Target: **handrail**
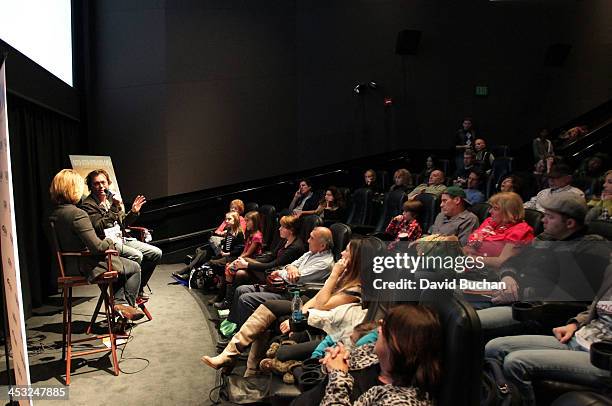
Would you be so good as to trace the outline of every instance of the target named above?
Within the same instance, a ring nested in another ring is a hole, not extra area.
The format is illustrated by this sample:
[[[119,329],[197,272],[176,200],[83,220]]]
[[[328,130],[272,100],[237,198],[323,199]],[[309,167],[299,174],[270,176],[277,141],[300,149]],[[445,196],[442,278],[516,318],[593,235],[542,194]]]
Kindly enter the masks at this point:
[[[189,239],[210,233],[217,228],[209,228],[207,229],[201,230],[181,235],[153,241],[154,245],[162,245]]]
[[[161,199],[169,199],[180,196],[184,197],[190,195],[208,192],[213,194],[184,202],[180,202],[163,205],[162,207],[147,209],[143,209],[142,214],[151,215],[162,213],[183,207],[196,206],[205,202],[222,199],[233,195],[242,194],[246,192],[261,190],[275,186],[285,185],[293,183],[296,178],[306,177],[311,179],[346,172],[347,168],[362,162],[366,158],[358,158],[351,160],[302,171],[285,174],[280,176],[284,180],[274,181],[272,179],[278,179],[278,176],[258,180],[252,182],[263,183],[257,186],[245,187],[229,192],[214,193],[215,188],[200,190],[170,197],[159,198]],[[371,156],[367,159],[379,159],[385,156],[388,156],[387,162],[392,162],[398,160],[406,159],[406,149],[393,152]],[[236,184],[221,187],[225,189],[240,185],[240,183]],[[346,169],[327,169],[331,167],[338,168],[338,165]],[[153,199],[152,202],[158,199]]]

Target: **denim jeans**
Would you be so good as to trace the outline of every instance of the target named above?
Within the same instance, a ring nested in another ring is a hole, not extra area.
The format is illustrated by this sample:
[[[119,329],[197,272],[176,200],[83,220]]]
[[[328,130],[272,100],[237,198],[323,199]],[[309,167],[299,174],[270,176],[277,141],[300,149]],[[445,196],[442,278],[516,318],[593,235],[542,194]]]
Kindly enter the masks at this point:
[[[136,262],[140,264],[141,272],[141,286],[144,287],[148,282],[156,266],[159,262],[162,256],[162,251],[157,247],[137,240],[132,238],[128,238],[121,244],[115,244],[120,256]]]
[[[127,304],[134,306],[138,292],[139,292],[141,284],[141,271],[138,263],[129,259],[120,257],[119,259],[122,266],[120,269],[115,269],[119,273],[117,281],[113,283],[114,297],[115,304]]]
[[[250,285],[242,285],[236,289],[230,313],[228,317],[228,320],[241,326],[256,309],[260,305],[268,300],[281,299],[287,299],[286,295],[262,291],[264,286]]]
[[[504,375],[515,384],[523,396],[524,404],[529,405],[535,405],[535,397],[532,385],[532,380],[550,379],[598,387],[602,385],[600,377],[610,377],[610,372],[603,370],[591,365],[589,352],[583,350],[578,346],[573,338],[566,344],[562,344],[553,336],[525,335],[519,336],[497,338],[487,343],[485,350],[485,356],[503,362]]]

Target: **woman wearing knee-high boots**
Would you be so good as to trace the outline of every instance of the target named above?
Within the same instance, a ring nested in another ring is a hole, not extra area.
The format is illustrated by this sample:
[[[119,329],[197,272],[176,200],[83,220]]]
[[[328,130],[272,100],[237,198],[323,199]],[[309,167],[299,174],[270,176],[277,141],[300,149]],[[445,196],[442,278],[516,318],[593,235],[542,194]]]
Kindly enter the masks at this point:
[[[306,318],[309,309],[329,310],[344,304],[361,302],[361,279],[362,261],[364,249],[371,245],[367,239],[353,239],[342,253],[342,257],[334,266],[330,276],[326,281],[322,289],[311,299],[306,302],[303,307],[303,312]],[[234,335],[222,353],[214,357],[204,356],[200,359],[208,366],[217,369],[233,366],[235,360],[243,350],[253,343],[256,348],[252,347],[248,362],[246,376],[251,375],[257,367],[260,350],[266,344],[261,338],[279,317],[290,315],[291,311],[291,300],[271,300],[259,306]],[[279,325],[281,332],[288,333],[290,329],[288,320]]]

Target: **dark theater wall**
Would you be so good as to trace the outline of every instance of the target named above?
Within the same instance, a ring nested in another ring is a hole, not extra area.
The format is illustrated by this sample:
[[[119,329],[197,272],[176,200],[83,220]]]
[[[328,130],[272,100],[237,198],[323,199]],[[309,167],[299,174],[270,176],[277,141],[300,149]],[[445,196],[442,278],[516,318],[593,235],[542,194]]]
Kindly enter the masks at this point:
[[[453,134],[464,115],[472,115],[489,142],[515,145],[528,142],[536,125],[557,125],[608,99],[609,93],[603,68],[598,69],[588,87],[569,85],[574,79],[588,80],[575,66],[578,55],[602,62],[585,32],[575,25],[577,15],[594,19],[595,31],[605,31],[602,18],[586,10],[587,5],[572,0],[521,2],[426,0],[238,1],[104,1],[95,2],[93,55],[96,68],[93,85],[95,105],[90,120],[90,139],[106,141],[95,153],[112,155],[124,193],[129,196],[141,191],[151,197],[176,194],[294,171],[400,148],[450,148]],[[422,36],[417,55],[403,57],[395,54],[396,33],[405,29],[421,30]],[[569,42],[574,45],[565,67],[544,66],[544,56],[550,43]],[[357,83],[374,80],[379,89],[357,97],[352,90]],[[474,96],[475,85],[488,85],[489,97]],[[596,0],[600,12],[611,14],[604,0]],[[383,96],[393,97],[393,107],[383,108]],[[564,100],[559,89],[572,93],[574,100]]]

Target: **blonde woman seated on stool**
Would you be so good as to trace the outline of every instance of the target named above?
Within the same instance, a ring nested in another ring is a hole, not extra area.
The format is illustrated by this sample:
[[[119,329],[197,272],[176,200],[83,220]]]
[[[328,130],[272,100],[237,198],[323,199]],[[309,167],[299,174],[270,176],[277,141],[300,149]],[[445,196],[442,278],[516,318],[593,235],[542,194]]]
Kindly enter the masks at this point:
[[[53,179],[50,188],[50,198],[56,204],[49,218],[54,224],[60,250],[74,252],[89,250],[92,255],[65,257],[65,268],[67,275],[79,273],[87,278],[90,283],[94,283],[98,277],[108,270],[107,258],[105,254],[106,250],[115,250],[115,245],[111,239],[100,240],[97,236],[89,217],[86,212],[75,205],[81,200],[85,184],[84,179],[76,172],[70,169],[62,169]],[[112,270],[119,272],[119,279],[113,284],[114,292],[114,311],[122,317],[132,320],[137,320],[143,317],[144,313],[135,306],[136,297],[140,289],[141,271],[138,263],[127,258],[112,256]]]

